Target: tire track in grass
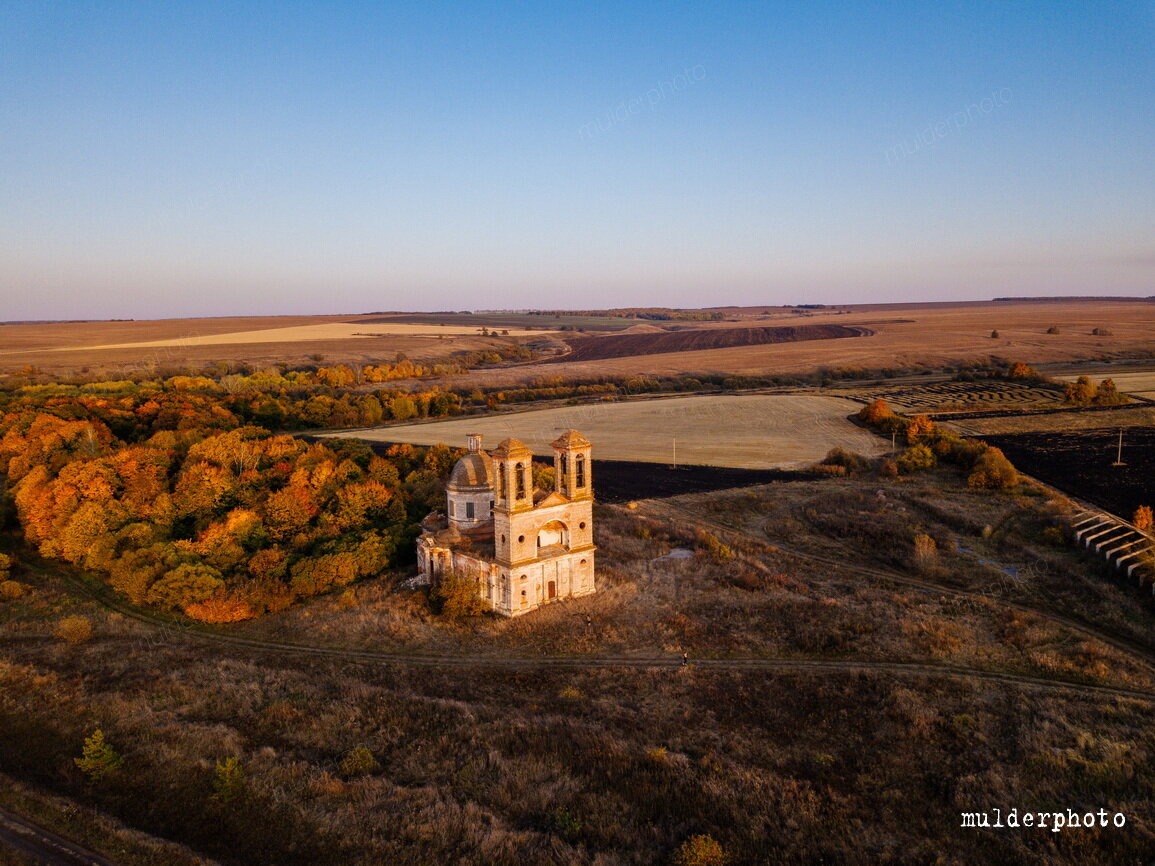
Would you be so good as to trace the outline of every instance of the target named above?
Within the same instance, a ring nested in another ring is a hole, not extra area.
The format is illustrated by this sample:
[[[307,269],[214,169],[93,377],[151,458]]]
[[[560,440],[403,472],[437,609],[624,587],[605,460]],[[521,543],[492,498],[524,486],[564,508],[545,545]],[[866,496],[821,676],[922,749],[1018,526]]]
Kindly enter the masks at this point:
[[[615,667],[638,669],[668,668],[676,672],[682,668],[680,655],[616,656],[538,656],[414,653],[369,650],[260,639],[207,629],[193,624],[175,627],[171,621],[119,599],[108,587],[95,588],[78,575],[62,567],[51,569],[53,573],[107,609],[164,631],[170,637],[178,637],[279,656],[311,656],[359,663],[409,666],[505,669],[581,669]],[[749,670],[801,673],[884,674],[932,678],[945,677],[978,680],[1022,687],[1073,692],[1087,696],[1113,697],[1155,703],[1155,691],[1092,684],[1080,681],[919,662],[745,656],[692,658],[690,668],[736,671]]]

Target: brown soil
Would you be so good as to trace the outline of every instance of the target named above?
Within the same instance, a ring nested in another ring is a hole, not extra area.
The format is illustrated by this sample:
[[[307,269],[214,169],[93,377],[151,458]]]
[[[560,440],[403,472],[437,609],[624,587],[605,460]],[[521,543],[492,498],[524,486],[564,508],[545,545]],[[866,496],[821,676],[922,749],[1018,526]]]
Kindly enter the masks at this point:
[[[804,325],[800,326],[737,328],[699,328],[676,331],[660,331],[653,333],[640,333],[634,329],[628,334],[576,338],[568,341],[572,348],[572,352],[556,360],[569,362],[592,361],[636,356],[730,348],[734,347],[844,338],[870,335],[875,332],[868,328],[837,325]]]

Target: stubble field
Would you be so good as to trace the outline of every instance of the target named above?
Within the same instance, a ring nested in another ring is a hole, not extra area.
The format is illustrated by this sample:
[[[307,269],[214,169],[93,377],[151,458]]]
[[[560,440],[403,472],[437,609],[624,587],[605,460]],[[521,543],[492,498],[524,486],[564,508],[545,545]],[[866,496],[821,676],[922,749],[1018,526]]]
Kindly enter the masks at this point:
[[[377,441],[463,446],[467,433],[483,433],[487,448],[508,437],[521,438],[537,455],[552,455],[549,444],[567,429],[578,429],[594,443],[596,456],[601,459],[663,463],[678,463],[758,469],[798,467],[822,459],[831,448],[839,447],[874,457],[887,451],[890,444],[846,420],[860,405],[840,398],[811,395],[710,395],[595,404],[323,434]]]
[[[717,308],[727,321],[709,323],[656,321],[641,323],[641,329],[663,341],[663,332],[680,334],[721,329],[777,327],[842,328],[872,333],[851,339],[748,345],[583,360],[556,360],[476,371],[444,381],[448,385],[515,385],[541,376],[585,378],[614,375],[718,373],[748,375],[813,373],[824,368],[915,369],[991,357],[1011,358],[1041,364],[1116,357],[1151,357],[1155,352],[1155,303],[1148,301],[1087,301],[1073,300],[856,306],[796,313],[780,308]],[[226,362],[256,364],[307,363],[319,354],[328,363],[377,363],[402,351],[418,359],[493,346],[495,341],[469,333],[485,327],[509,330],[508,341],[555,329],[576,339],[579,327],[590,335],[640,328],[638,319],[590,316],[419,314],[417,315],[298,316],[115,322],[13,324],[0,326],[0,369],[17,369],[29,365],[60,372],[90,368],[109,369]],[[415,326],[440,337],[401,332]],[[712,337],[691,338],[689,342],[708,346]],[[316,326],[355,326],[333,332]],[[353,336],[354,331],[385,335],[375,337]],[[281,330],[279,337],[250,333]],[[99,348],[144,343],[130,348]]]

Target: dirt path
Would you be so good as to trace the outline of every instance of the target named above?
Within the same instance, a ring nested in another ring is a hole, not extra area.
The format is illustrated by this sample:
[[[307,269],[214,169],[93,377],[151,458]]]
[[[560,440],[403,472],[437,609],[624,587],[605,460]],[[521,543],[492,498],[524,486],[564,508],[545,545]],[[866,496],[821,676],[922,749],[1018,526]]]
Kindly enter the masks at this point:
[[[256,639],[194,626],[174,627],[172,623],[117,598],[111,590],[100,591],[63,569],[54,569],[55,573],[108,609],[160,629],[169,635],[278,655],[323,657],[370,664],[515,669],[583,669],[601,667],[653,668],[657,667],[680,668],[681,657],[676,655],[588,656],[491,656],[472,654],[426,654],[367,650]],[[691,659],[691,667],[713,670],[759,670],[793,672],[886,673],[903,676],[967,678],[1020,686],[1133,699],[1155,703],[1155,691],[1096,685],[1074,680],[1040,677],[928,663],[782,657],[708,657]],[[943,591],[941,587],[927,584],[934,590]]]
[[[116,866],[113,862],[93,851],[48,830],[10,811],[0,808],[0,844],[23,855],[30,857],[32,862],[55,866]]]

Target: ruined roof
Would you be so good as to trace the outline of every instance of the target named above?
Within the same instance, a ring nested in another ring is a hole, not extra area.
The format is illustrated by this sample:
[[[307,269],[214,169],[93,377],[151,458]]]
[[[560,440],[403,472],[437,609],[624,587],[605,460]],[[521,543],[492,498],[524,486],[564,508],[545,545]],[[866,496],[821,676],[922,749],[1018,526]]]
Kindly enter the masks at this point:
[[[474,452],[467,454],[457,461],[451,472],[448,482],[448,486],[453,488],[474,487],[492,487],[494,474],[492,458],[483,452]]]
[[[558,439],[551,443],[553,448],[575,448],[590,447],[592,444],[587,438],[576,430],[571,429],[564,432]]]
[[[515,457],[532,456],[530,449],[522,442],[515,438],[507,438],[497,445],[491,455],[499,457]]]

